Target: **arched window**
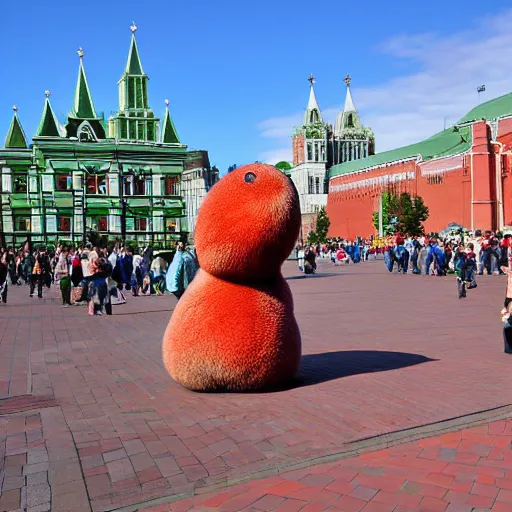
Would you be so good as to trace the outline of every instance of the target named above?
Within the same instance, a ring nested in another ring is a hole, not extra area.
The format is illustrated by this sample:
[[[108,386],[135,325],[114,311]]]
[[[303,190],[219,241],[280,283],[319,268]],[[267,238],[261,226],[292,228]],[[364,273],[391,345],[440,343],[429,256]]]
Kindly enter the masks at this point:
[[[80,142],[94,142],[97,140],[94,134],[94,132],[90,124],[86,121],[84,121],[79,127],[77,133],[77,137]]]
[[[353,114],[351,113],[350,113],[347,118],[347,127],[349,128],[353,128],[354,126]]]
[[[318,113],[316,109],[313,109],[310,114],[310,123],[317,123],[319,122],[319,118]]]

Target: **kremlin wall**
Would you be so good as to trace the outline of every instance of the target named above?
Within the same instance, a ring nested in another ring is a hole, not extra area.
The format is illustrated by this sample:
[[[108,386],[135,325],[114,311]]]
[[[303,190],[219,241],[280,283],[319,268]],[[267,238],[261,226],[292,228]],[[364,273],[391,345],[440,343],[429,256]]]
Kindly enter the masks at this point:
[[[406,192],[423,198],[429,209],[429,217],[424,224],[426,232],[439,232],[454,222],[470,230],[501,229],[512,224],[512,93],[481,103],[451,127],[423,141],[401,148],[374,154],[375,139],[372,130],[361,122],[352,97],[350,76],[345,77],[346,93],[344,107],[338,115],[334,126],[324,122],[315,94],[315,78],[310,76],[309,99],[301,127],[297,128],[292,138],[294,166],[288,172],[297,189],[301,201],[302,223],[301,239],[305,241],[310,231],[315,229],[316,216],[321,207],[326,206],[330,222],[329,236],[351,238],[376,234],[372,219],[372,213],[378,211],[380,196],[390,191],[397,193]]]
[[[430,215],[425,224],[426,232],[440,232],[453,221],[468,229],[500,229],[512,223],[512,93],[477,106],[452,127],[420,143],[333,166],[328,171],[329,186],[328,190],[327,211],[331,221],[330,236],[339,236],[351,238],[375,233],[371,213],[378,210],[379,196],[390,189],[398,193],[405,192],[421,196],[430,210]]]

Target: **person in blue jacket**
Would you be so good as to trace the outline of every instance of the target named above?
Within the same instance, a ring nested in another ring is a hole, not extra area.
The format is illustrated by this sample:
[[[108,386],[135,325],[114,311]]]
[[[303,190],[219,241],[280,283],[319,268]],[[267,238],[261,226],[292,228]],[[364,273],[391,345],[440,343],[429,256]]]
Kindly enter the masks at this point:
[[[186,289],[195,276],[199,267],[198,261],[194,249],[190,248],[184,250],[184,243],[179,241],[176,252],[166,275],[166,287],[167,291],[174,294],[179,301]]]
[[[430,274],[430,266],[434,263],[438,275],[444,275],[445,258],[445,254],[443,250],[439,247],[435,239],[431,239],[429,242],[428,251],[425,264],[425,274],[428,275]]]

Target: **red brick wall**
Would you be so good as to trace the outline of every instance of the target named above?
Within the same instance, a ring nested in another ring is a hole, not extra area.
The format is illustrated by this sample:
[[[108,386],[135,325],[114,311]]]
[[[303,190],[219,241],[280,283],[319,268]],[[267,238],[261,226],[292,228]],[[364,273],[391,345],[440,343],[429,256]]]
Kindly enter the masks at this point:
[[[376,232],[372,221],[372,213],[378,210],[379,195],[383,192],[378,186],[361,188],[340,192],[331,192],[331,187],[371,178],[376,178],[383,175],[403,173],[416,169],[415,162],[406,162],[399,164],[353,175],[337,177],[330,181],[330,187],[327,206],[327,211],[331,224],[329,231],[329,236],[340,236],[351,238],[358,236],[367,236]],[[415,193],[415,181],[411,180],[395,184],[394,188],[398,193],[405,192]]]
[[[500,121],[498,128],[498,141],[504,145],[503,151],[510,151],[512,148],[512,118],[508,118]]]
[[[304,134],[293,135],[292,141],[293,159],[293,165],[299,165],[305,162],[304,146],[305,142]]]
[[[471,179],[468,167],[464,169],[445,172],[442,176],[442,183],[438,184],[433,184],[425,177],[417,176],[417,194],[422,197],[429,209],[429,217],[424,224],[426,232],[438,232],[447,227],[451,222],[455,222],[471,229]]]
[[[503,204],[504,214],[503,218],[505,225],[512,225],[512,154],[508,153],[501,156],[502,185],[503,189]],[[502,152],[512,151],[512,118],[500,120],[498,130],[498,141],[503,145]]]
[[[341,192],[330,192],[333,186],[385,175],[391,175],[415,170],[414,180],[403,181],[395,185],[397,193],[406,191],[412,194],[421,196],[429,208],[429,217],[425,224],[426,232],[437,232],[447,227],[452,221],[471,229],[483,229],[496,228],[496,215],[494,201],[496,192],[495,181],[496,158],[489,145],[490,134],[486,122],[478,122],[473,127],[473,142],[472,155],[465,155],[461,169],[448,171],[441,174],[441,180],[429,179],[421,175],[421,169],[412,161],[347,176],[341,176],[331,180],[327,209],[331,224],[329,235],[334,236],[342,236],[350,238],[372,234],[376,232],[372,220],[372,213],[378,210],[378,197],[384,191],[378,187],[353,189]],[[512,222],[512,176],[507,175],[503,182],[504,194],[505,223]],[[509,125],[500,128],[503,132],[503,139],[512,144],[512,122],[507,121]],[[511,169],[512,160],[508,159],[508,169]],[[440,159],[439,165],[441,169],[444,163]],[[472,204],[472,192],[474,196],[474,204]]]
[[[493,227],[495,218],[493,201],[495,197],[495,158],[493,154],[491,158],[489,143],[490,137],[490,130],[486,123],[482,121],[473,125],[473,137],[472,160],[471,164],[472,172],[473,208],[473,225],[474,229],[487,229]]]
[[[497,181],[501,179],[503,194],[503,220],[505,225],[512,225],[512,118],[499,120],[497,137],[500,144],[491,144],[491,130],[483,120],[472,126],[473,146],[470,152],[465,156],[462,168],[442,173],[442,182],[422,177],[420,168],[412,161],[356,174],[334,178],[330,183],[330,187],[385,175],[401,173],[411,170],[415,170],[415,179],[397,184],[397,191],[407,191],[421,196],[430,210],[430,217],[425,223],[426,232],[443,230],[450,222],[456,222],[470,229],[495,229],[499,227],[496,201]],[[384,191],[375,186],[338,192],[329,192],[327,210],[331,223],[329,234],[333,236],[343,236],[351,238],[376,233],[372,221],[372,213],[378,210],[378,197]],[[443,163],[441,159],[438,164],[442,167]]]
[[[506,154],[502,156],[502,170],[503,176],[502,180],[503,192],[504,220],[505,225],[512,225],[512,154]]]

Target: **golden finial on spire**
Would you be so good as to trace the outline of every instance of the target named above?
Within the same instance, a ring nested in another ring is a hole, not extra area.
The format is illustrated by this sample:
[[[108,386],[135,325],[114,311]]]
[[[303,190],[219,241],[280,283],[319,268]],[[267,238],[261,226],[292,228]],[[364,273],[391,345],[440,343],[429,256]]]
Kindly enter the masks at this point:
[[[132,21],[132,25],[130,27],[131,32],[134,33],[136,32],[138,28],[135,23],[136,22]]]
[[[48,98],[49,98],[51,94],[50,90],[45,90],[45,97]]]
[[[344,81],[348,88],[349,87],[350,87],[351,82],[351,78],[349,74],[348,73],[344,79]]]
[[[84,56],[84,52],[82,48],[83,47],[80,47],[77,52],[78,55],[81,60]]]
[[[170,102],[169,101],[168,99],[164,99],[166,100],[164,101],[166,106],[168,107]]]
[[[316,81],[315,78],[313,74],[311,74],[308,79],[308,80],[312,86],[313,85],[317,82]]]
[[[15,113],[19,110],[18,109],[17,105],[13,105],[12,109]]]

